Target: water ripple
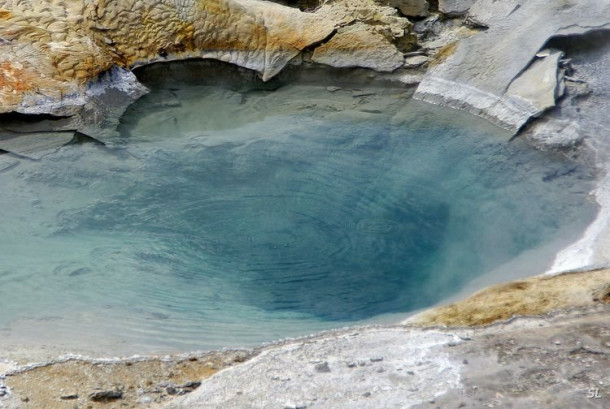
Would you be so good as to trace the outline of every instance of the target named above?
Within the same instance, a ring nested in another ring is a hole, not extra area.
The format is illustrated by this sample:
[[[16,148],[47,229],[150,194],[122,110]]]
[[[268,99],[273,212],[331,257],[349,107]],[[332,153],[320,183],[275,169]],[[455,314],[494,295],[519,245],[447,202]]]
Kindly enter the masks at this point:
[[[296,96],[274,92],[241,99],[238,108],[232,98],[201,102],[211,112],[204,116],[197,101],[204,100],[207,91],[194,88],[189,99],[176,106],[146,108],[153,94],[127,116],[119,145],[131,154],[117,155],[83,146],[70,146],[37,162],[23,164],[0,174],[7,195],[0,196],[0,207],[8,212],[1,236],[0,325],[10,325],[15,333],[23,317],[60,316],[37,333],[86,334],[95,340],[111,336],[129,340],[130,345],[171,345],[191,348],[239,345],[303,333],[387,313],[412,310],[435,303],[476,276],[546,242],[572,223],[583,225],[592,213],[583,196],[584,171],[549,155],[531,151],[516,141],[508,145],[494,129],[455,117],[439,119],[434,108],[408,106],[402,111],[359,118],[351,95],[340,103],[350,113],[343,119],[340,108],[332,115],[293,112],[296,104],[285,104]],[[250,116],[237,124],[229,121],[235,112]]]

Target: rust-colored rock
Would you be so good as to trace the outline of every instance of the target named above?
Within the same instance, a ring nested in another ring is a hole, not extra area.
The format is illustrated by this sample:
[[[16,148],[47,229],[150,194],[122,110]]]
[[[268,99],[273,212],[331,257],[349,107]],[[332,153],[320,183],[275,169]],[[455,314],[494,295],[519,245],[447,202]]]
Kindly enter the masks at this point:
[[[0,0],[0,112],[71,114],[70,108],[83,105],[86,101],[85,84],[113,66],[133,67],[158,61],[189,58],[213,58],[237,64],[260,72],[264,80],[272,77],[305,47],[322,40],[331,34],[335,28],[334,21],[313,16],[295,9],[271,3],[252,0],[166,0],[155,2],[132,0],[109,1],[59,0]]]
[[[327,55],[337,51],[340,58],[350,59],[350,64],[387,70],[399,65],[402,55],[391,42],[405,36],[411,24],[392,7],[379,5],[373,0],[336,0],[321,7],[312,13],[261,0],[161,0],[153,2],[135,0],[0,0],[0,112],[49,113],[57,115],[71,115],[88,101],[87,87],[101,74],[114,67],[131,68],[156,62],[190,58],[210,58],[232,63],[258,72],[265,81],[275,75],[305,48],[324,43],[339,30],[350,38],[367,40],[363,48],[382,45],[382,53],[369,52],[368,59],[356,58],[350,54],[360,51],[356,47],[346,48],[341,38],[329,45],[337,44],[337,50],[325,46]],[[355,23],[361,30],[360,34],[345,26]]]
[[[601,269],[592,271],[560,274],[561,275],[543,275],[523,280],[492,286],[484,289],[464,300],[448,305],[427,310],[409,319],[404,323],[427,326],[439,325],[448,326],[469,326],[486,325],[496,321],[505,320],[518,316],[527,316],[540,315],[564,309],[572,309],[578,307],[585,307],[610,301],[610,269]]]

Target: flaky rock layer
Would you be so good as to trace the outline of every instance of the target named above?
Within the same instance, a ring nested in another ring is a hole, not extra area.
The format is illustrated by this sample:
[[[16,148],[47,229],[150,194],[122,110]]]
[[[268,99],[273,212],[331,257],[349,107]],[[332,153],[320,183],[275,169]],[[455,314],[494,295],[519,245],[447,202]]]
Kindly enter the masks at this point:
[[[192,58],[209,58],[231,63],[257,71],[265,81],[274,76],[307,47],[318,45],[333,36],[337,30],[351,32],[353,28],[341,28],[358,22],[363,28],[354,36],[348,36],[347,40],[364,38],[365,42],[345,44],[340,37],[335,41],[339,54],[345,49],[358,55],[354,64],[384,71],[395,69],[403,63],[403,56],[392,43],[392,39],[403,37],[410,23],[392,7],[378,5],[371,0],[346,1],[337,0],[312,13],[270,2],[257,0],[164,0],[152,2],[137,0],[0,0],[0,112],[49,113],[56,115],[70,115],[87,102],[86,85],[113,67],[132,68],[161,61]],[[329,58],[329,65],[346,66],[337,58]],[[380,43],[384,47],[380,57],[377,47]]]

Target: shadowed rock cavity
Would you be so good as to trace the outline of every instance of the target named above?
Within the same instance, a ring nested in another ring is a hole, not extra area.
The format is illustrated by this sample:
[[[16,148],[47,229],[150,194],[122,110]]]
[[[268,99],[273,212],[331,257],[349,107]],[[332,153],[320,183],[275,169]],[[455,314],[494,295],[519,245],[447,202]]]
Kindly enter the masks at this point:
[[[277,3],[291,7],[297,8],[302,11],[312,11],[325,2],[324,0],[273,0],[273,2]]]
[[[603,136],[608,123],[607,110],[607,102],[610,97],[610,87],[605,79],[610,75],[610,30],[597,30],[581,35],[552,38],[544,47],[554,50],[560,50],[566,55],[560,60],[558,71],[564,80],[563,95],[557,102],[557,106],[542,118],[531,123],[524,131],[524,135],[537,146],[568,149],[580,144],[587,139],[589,147],[597,148],[606,146]],[[598,155],[606,155],[600,149]]]

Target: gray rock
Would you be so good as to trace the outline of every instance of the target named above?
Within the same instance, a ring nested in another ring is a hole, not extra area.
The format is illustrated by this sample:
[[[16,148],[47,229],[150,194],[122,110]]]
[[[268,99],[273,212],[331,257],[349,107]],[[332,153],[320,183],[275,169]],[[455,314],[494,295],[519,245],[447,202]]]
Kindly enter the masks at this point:
[[[6,154],[0,154],[0,172],[7,170],[19,164],[19,160]]]
[[[278,408],[293,407],[301,402],[309,408],[333,408],[356,407],[369,408],[392,407],[408,407],[414,403],[425,402],[460,382],[457,370],[447,359],[441,349],[443,343],[456,340],[453,335],[434,332],[416,331],[404,328],[390,329],[375,329],[371,328],[352,335],[353,330],[340,336],[319,337],[306,341],[295,341],[266,350],[251,361],[228,368],[202,382],[202,386],[192,393],[168,402],[166,408],[210,408],[273,407]],[[410,367],[425,356],[430,357],[417,375],[409,377],[409,382],[395,385],[392,375],[398,367]],[[313,370],[314,362],[321,367],[328,367],[332,372],[320,373],[303,369],[303,362],[309,362]],[[425,383],[430,386],[415,395],[407,390],[415,383]],[[384,357],[384,372],[378,373],[379,364],[371,364],[369,357]],[[279,383],[271,379],[270,373],[289,378],[288,382]],[[345,362],[361,362],[365,366],[349,367]],[[238,389],[244,393],[240,395],[226,392]],[[354,358],[365,353],[368,358]]]
[[[352,92],[352,96],[355,97],[361,97],[375,95],[375,92],[371,91],[363,90],[355,90],[353,91]]]
[[[0,149],[22,156],[34,159],[38,159],[58,149],[72,141],[75,132],[47,132],[20,134],[12,134],[10,138],[0,139]]]
[[[96,402],[109,402],[121,399],[124,397],[122,391],[116,390],[107,390],[105,391],[100,391],[94,392],[89,395],[89,400]]]
[[[404,68],[415,68],[419,67],[428,62],[428,57],[424,55],[415,55],[417,56],[408,57],[405,59]]]
[[[528,68],[513,81],[505,94],[509,98],[520,98],[526,103],[530,103],[530,116],[537,116],[547,109],[555,105],[555,101],[561,92],[559,92],[563,79],[559,69],[559,60],[563,56],[563,52],[559,51],[549,51],[544,57],[536,59]]]
[[[456,16],[465,14],[468,11],[475,1],[476,0],[438,0],[438,9],[444,14],[450,16]]]
[[[318,63],[340,68],[351,67],[358,67],[369,68],[379,72],[391,72],[402,66],[404,62],[403,54],[383,35],[375,30],[372,26],[362,23],[356,23],[345,27],[340,28],[335,35],[326,43],[316,48],[312,56],[312,61]]]
[[[410,86],[416,85],[420,83],[423,77],[423,74],[402,74],[396,78],[397,81],[405,85]]]
[[[193,393],[170,400],[161,407],[166,409],[267,407],[271,408],[298,407],[300,401],[309,408],[430,408],[483,407],[492,401],[495,407],[540,407],[541,390],[548,390],[548,381],[558,380],[552,394],[544,394],[544,407],[581,407],[587,389],[599,384],[601,396],[607,396],[608,353],[600,348],[574,348],[580,341],[584,346],[591,342],[601,345],[608,328],[610,308],[606,306],[598,314],[579,317],[573,314],[516,319],[508,323],[473,329],[420,329],[402,326],[363,329],[355,336],[350,330],[269,346],[251,360],[228,368],[203,381],[201,387]],[[351,369],[343,363],[356,361],[364,352],[370,357],[383,356],[385,372],[377,373],[378,365],[371,364]],[[317,377],[302,367],[304,362],[320,362],[321,358],[333,366],[333,372]],[[584,371],[579,362],[587,358],[587,384],[572,375],[577,371]],[[292,379],[286,383],[278,383],[271,380],[269,372]],[[563,343],[545,349],[543,344],[560,336]],[[603,400],[590,403],[589,407],[603,407]],[[458,343],[454,348],[444,348],[449,342]],[[464,337],[473,338],[467,342],[458,342]],[[229,391],[242,391],[238,395]],[[406,371],[416,367],[417,371]]]
[[[314,368],[317,371],[315,372],[324,373],[330,373],[331,371],[328,362],[324,362],[322,363],[316,364]]]
[[[564,76],[565,83],[566,89],[569,94],[574,97],[581,97],[589,95],[592,92],[587,82],[575,79],[571,77]]]
[[[593,0],[585,0],[577,2],[549,2],[545,0],[510,0],[504,1],[478,0],[470,10],[467,19],[490,28],[471,37],[463,39],[452,48],[444,50],[445,54],[428,72],[416,91],[414,98],[464,110],[483,117],[515,133],[537,112],[532,112],[533,101],[506,94],[506,91],[534,60],[547,41],[552,37],[578,35],[592,31],[610,27],[610,3]]]
[[[10,388],[7,386],[2,382],[0,382],[0,398],[5,397],[10,395]]]
[[[390,6],[395,7],[400,10],[400,12],[406,16],[415,17],[425,17],[429,15],[429,6],[428,1],[424,0],[388,0],[387,2]]]
[[[579,144],[584,138],[582,130],[577,122],[569,120],[563,120],[551,118],[545,118],[533,124],[526,134],[527,138],[536,146],[540,148],[571,148]]]

